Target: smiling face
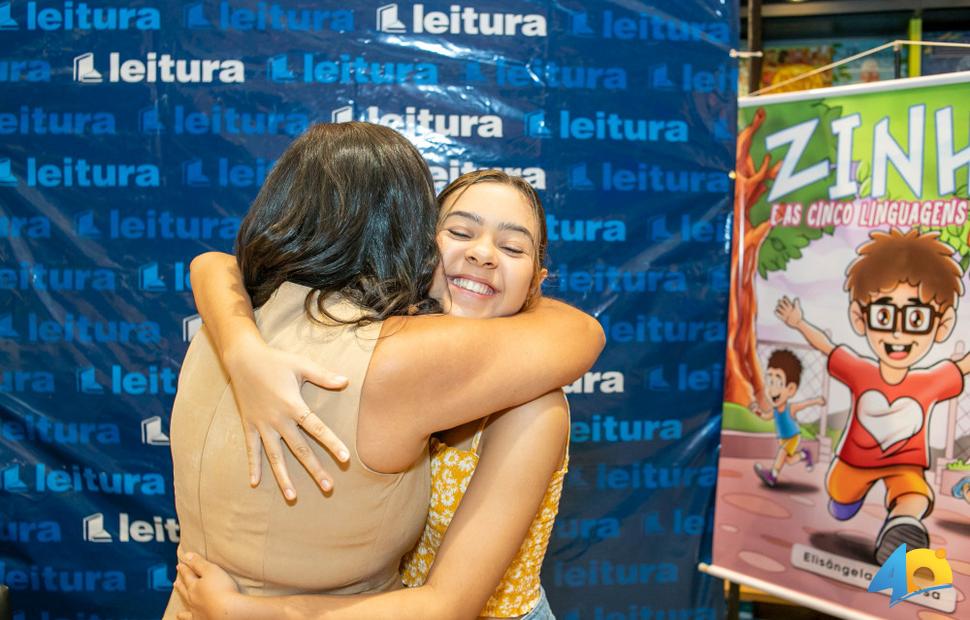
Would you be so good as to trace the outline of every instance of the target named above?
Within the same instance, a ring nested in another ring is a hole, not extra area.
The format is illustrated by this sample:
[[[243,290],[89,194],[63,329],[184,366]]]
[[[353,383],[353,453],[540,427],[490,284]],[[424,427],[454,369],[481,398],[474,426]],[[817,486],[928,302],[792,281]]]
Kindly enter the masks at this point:
[[[955,312],[951,306],[940,314],[940,304],[933,300],[923,300],[919,288],[905,282],[900,282],[895,287],[871,294],[868,307],[854,301],[850,308],[851,322],[856,333],[865,336],[870,347],[882,363],[892,368],[903,370],[912,367],[928,353],[934,342],[941,342],[948,337],[955,319]],[[908,311],[903,310],[906,306],[917,307]]]
[[[497,182],[481,182],[469,186],[449,197],[442,206],[443,215],[437,238],[441,256],[443,276],[451,297],[451,314],[471,318],[481,318],[512,315],[520,311],[527,299],[536,276],[537,244],[539,237],[539,224],[530,203],[520,191],[509,185]],[[537,277],[545,278],[544,268]]]
[[[769,367],[767,371],[766,392],[772,404],[775,408],[780,410],[784,409],[788,401],[794,396],[799,386],[793,382],[788,382],[784,371],[778,368]]]

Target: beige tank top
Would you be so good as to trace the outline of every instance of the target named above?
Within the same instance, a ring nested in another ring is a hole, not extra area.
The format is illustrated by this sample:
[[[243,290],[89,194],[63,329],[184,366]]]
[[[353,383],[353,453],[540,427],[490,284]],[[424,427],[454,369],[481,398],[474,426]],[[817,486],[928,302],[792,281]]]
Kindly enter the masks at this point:
[[[314,323],[304,313],[304,300],[310,289],[287,282],[256,313],[258,327],[270,346],[305,356],[350,378],[349,388],[335,393],[305,383],[302,392],[307,403],[350,448],[350,464],[343,468],[313,440],[308,441],[334,480],[333,494],[326,498],[299,462],[285,449],[286,463],[299,498],[289,504],[281,494],[264,454],[261,485],[250,488],[242,428],[230,384],[204,328],[193,339],[183,363],[171,423],[176,506],[181,528],[181,551],[198,553],[229,571],[245,593],[268,596],[312,592],[342,594],[381,591],[399,586],[399,559],[413,547],[423,528],[428,508],[430,488],[429,458],[427,452],[406,472],[388,475],[371,471],[361,462],[356,447],[359,402],[366,371],[381,328],[380,322],[362,327]],[[327,310],[343,319],[359,317],[359,310],[349,302],[327,301]],[[172,617],[180,606],[175,592],[165,617]]]

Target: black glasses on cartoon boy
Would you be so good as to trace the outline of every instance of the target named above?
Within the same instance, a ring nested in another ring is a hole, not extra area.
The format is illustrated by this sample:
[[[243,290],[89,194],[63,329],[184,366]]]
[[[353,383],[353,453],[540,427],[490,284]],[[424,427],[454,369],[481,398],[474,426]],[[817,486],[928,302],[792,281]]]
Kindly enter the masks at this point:
[[[931,331],[936,319],[943,315],[931,306],[923,304],[912,304],[901,307],[887,303],[872,303],[862,308],[866,315],[869,328],[876,331],[891,332],[895,331],[898,315],[902,316],[902,331],[911,334],[925,334]]]

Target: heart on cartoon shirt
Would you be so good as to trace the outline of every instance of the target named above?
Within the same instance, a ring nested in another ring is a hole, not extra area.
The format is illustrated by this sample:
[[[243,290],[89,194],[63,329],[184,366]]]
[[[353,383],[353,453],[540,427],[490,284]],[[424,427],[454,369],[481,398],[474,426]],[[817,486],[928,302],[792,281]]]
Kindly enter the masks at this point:
[[[863,393],[858,400],[856,414],[860,423],[879,444],[884,453],[891,445],[916,435],[922,428],[924,423],[923,409],[917,401],[909,397],[902,397],[890,402],[881,392],[870,390]]]

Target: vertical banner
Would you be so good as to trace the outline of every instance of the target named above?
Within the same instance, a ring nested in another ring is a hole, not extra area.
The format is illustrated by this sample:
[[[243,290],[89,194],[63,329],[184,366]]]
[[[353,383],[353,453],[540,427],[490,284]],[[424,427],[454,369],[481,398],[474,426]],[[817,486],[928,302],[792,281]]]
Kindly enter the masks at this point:
[[[599,316],[609,343],[596,367],[571,386],[572,454],[564,498],[542,578],[558,617],[578,619],[715,618],[722,599],[718,584],[693,570],[711,528],[726,327],[732,169],[734,165],[737,71],[728,51],[737,46],[737,5],[733,0],[659,0],[648,5],[623,2],[531,1],[357,3],[236,0],[141,1],[127,4],[49,0],[0,0],[0,417],[0,581],[10,586],[15,620],[158,618],[171,591],[179,531],[173,504],[168,429],[180,362],[200,323],[192,301],[188,264],[206,250],[230,251],[242,217],[280,152],[312,123],[362,120],[389,126],[406,135],[425,154],[438,189],[471,169],[496,167],[529,180],[545,201],[550,242],[548,292]]]
[[[966,617],[965,595],[970,587],[970,400],[966,274],[970,259],[967,186],[970,163],[970,73],[741,100],[725,397],[714,538],[714,566],[735,579],[786,589],[782,594],[841,606],[827,610],[841,615],[860,612],[883,618]]]

